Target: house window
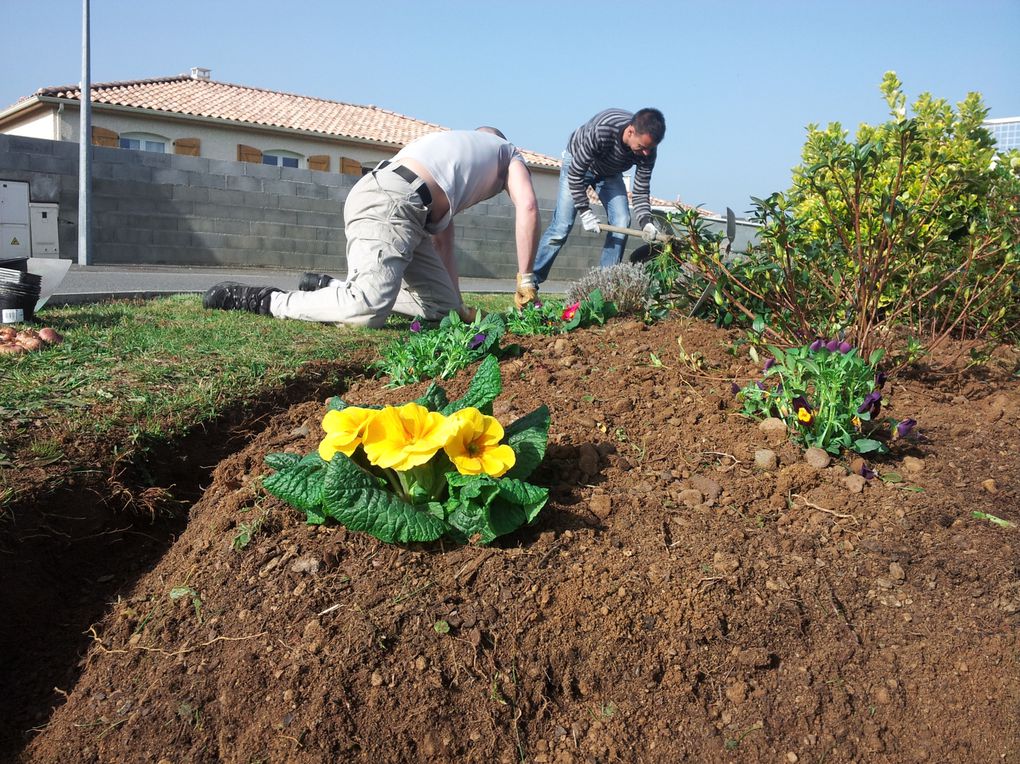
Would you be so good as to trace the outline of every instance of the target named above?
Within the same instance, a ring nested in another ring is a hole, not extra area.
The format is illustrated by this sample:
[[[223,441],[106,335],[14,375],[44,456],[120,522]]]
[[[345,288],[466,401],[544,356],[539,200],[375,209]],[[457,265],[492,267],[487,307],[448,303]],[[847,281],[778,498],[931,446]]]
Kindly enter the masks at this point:
[[[157,153],[166,153],[166,148],[169,141],[165,138],[154,134],[136,133],[126,133],[119,136],[119,147],[124,149],[146,151]]]
[[[284,167],[299,168],[299,163],[300,155],[293,152],[278,150],[264,152],[262,156],[262,163],[264,164]]]

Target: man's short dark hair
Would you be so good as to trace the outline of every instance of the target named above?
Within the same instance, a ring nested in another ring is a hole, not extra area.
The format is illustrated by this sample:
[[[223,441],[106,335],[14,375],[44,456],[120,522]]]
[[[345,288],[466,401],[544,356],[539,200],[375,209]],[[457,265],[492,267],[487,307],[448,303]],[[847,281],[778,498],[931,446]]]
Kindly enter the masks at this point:
[[[508,140],[507,139],[503,132],[496,128],[491,126],[481,126],[476,128],[476,131],[479,131],[494,135],[504,140]]]
[[[637,133],[650,136],[655,140],[658,145],[663,140],[665,132],[665,122],[663,114],[658,109],[652,108],[643,108],[634,114],[630,124],[634,127]]]

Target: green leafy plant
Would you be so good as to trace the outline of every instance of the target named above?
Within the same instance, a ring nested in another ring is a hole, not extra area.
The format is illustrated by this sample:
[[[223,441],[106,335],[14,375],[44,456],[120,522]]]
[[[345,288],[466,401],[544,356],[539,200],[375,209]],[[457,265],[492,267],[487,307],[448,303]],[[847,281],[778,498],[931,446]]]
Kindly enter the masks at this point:
[[[170,601],[176,601],[183,598],[189,598],[195,613],[197,620],[201,624],[203,620],[202,615],[202,609],[203,605],[202,600],[198,592],[191,587],[186,586],[173,587],[169,593]]]
[[[860,454],[887,452],[886,440],[909,436],[917,422],[911,418],[900,421],[879,420],[885,375],[876,368],[885,351],[876,348],[866,360],[847,342],[817,340],[809,345],[783,350],[769,345],[773,357],[765,363],[763,378],[747,385],[737,393],[743,401],[743,413],[759,419],[774,416],[784,419],[797,441],[808,447],[817,447],[837,455],[845,448]]]
[[[387,543],[429,542],[444,537],[458,542],[486,544],[534,520],[548,499],[548,490],[524,481],[544,458],[550,417],[544,405],[504,428],[491,416],[492,402],[503,389],[497,359],[492,355],[485,357],[463,397],[450,403],[444,390],[433,382],[422,397],[401,407],[360,408],[332,397],[322,425],[327,434],[316,452],[303,457],[295,454],[271,454],[265,462],[277,471],[263,480],[265,490],[306,513],[309,523],[320,524],[331,518],[352,530],[366,532]]]
[[[614,304],[605,300],[600,290],[596,290],[580,301],[567,306],[562,313],[563,325],[562,330],[566,331],[598,324],[604,324],[607,319],[616,315],[617,311]]]
[[[500,340],[506,331],[505,321],[499,313],[480,314],[472,323],[465,322],[456,312],[451,311],[437,327],[425,328],[420,320],[412,321],[409,335],[394,341],[383,349],[377,367],[389,377],[389,386],[396,387],[428,379],[446,379],[490,354],[499,354]]]
[[[758,247],[748,259],[729,263],[720,258],[717,247],[696,228],[689,229],[690,261],[705,281],[721,314],[749,323],[763,316],[765,339],[775,344],[794,345],[813,335],[844,336],[867,353],[879,346],[893,349],[892,366],[910,363],[910,355],[899,348],[904,336],[914,336],[926,352],[952,337],[984,339],[1015,335],[1020,323],[1020,153],[996,154],[992,137],[982,124],[988,112],[977,93],[971,93],[954,109],[945,101],[922,93],[909,117],[899,78],[889,71],[880,86],[890,110],[890,120],[876,126],[861,124],[853,141],[838,122],[823,129],[809,125],[801,166],[794,169],[791,189],[755,201],[754,220],[761,225]]]
[[[511,307],[506,313],[504,317],[508,333],[521,336],[536,335],[549,335],[561,333],[564,325],[563,314],[565,304],[559,300],[537,300],[521,309]]]

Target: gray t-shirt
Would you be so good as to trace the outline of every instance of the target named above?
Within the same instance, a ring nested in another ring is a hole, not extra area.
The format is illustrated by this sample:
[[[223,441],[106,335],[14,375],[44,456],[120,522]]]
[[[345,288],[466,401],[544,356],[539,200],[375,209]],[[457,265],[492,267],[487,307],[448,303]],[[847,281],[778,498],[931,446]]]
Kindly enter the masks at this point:
[[[443,219],[427,226],[430,233],[437,233],[448,227],[453,216],[463,210],[500,193],[506,186],[510,161],[525,161],[514,145],[493,134],[476,131],[445,131],[426,135],[413,141],[396,154],[394,161],[409,157],[419,162],[430,172],[449,199],[450,211]]]

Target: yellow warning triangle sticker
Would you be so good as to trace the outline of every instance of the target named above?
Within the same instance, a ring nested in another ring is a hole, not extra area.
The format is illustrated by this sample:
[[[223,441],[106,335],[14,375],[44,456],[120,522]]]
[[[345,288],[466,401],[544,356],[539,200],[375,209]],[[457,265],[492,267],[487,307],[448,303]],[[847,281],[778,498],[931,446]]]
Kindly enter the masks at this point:
[[[11,240],[11,246],[19,246],[20,244],[16,237]]]

